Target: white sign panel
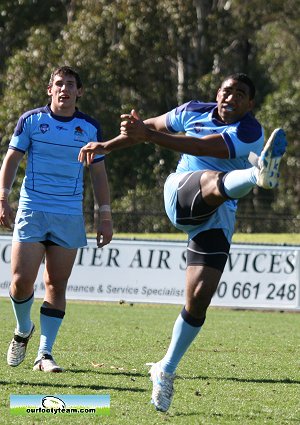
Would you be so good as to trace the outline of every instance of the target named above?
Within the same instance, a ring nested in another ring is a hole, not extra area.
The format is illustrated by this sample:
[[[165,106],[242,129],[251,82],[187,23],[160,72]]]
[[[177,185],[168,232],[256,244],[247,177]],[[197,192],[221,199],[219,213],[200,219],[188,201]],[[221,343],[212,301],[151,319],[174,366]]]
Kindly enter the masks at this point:
[[[94,240],[90,239],[87,246],[79,250],[67,289],[67,298],[83,300],[140,302],[184,304],[184,297],[186,246],[185,242],[148,241],[114,240],[107,246],[101,249],[97,247]],[[299,260],[300,248],[289,247],[240,245],[233,245],[218,290],[213,299],[212,305],[250,308],[255,307],[290,309],[299,308],[300,284]],[[10,279],[10,263],[11,237],[0,236],[0,296],[7,297]],[[42,265],[35,284],[35,297],[42,298],[44,294],[43,273]]]
[[[246,307],[276,307],[286,309],[299,307],[299,285],[300,278],[299,267],[299,256],[300,250],[292,247],[256,246],[248,245],[233,245],[222,277],[216,293],[213,299],[213,305],[220,305]]]

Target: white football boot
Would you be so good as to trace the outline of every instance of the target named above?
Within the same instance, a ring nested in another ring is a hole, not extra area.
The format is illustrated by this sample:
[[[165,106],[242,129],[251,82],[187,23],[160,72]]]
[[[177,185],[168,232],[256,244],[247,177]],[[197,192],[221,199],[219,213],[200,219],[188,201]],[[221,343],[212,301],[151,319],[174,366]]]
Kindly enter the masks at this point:
[[[58,366],[54,360],[51,354],[47,353],[43,354],[41,358],[36,359],[33,368],[34,371],[40,371],[54,373],[59,373],[64,372],[64,369]]]
[[[272,133],[265,145],[264,148],[259,157],[251,151],[249,158],[250,163],[258,168],[257,185],[265,189],[272,189],[278,187],[279,177],[279,168],[280,162],[286,150],[287,142],[285,132],[280,128],[276,128]]]
[[[171,404],[174,392],[173,383],[175,378],[175,374],[172,374],[162,371],[160,364],[160,362],[153,364],[149,372],[151,381],[153,382],[153,386],[152,397],[151,403],[155,406],[156,410],[163,412],[166,412],[169,408]]]
[[[19,332],[15,330],[13,339],[12,339],[8,349],[7,356],[7,362],[9,366],[15,367],[22,363],[25,358],[27,345],[29,340],[32,336],[34,332],[35,328],[34,324],[32,322],[32,327],[30,333],[26,334]]]

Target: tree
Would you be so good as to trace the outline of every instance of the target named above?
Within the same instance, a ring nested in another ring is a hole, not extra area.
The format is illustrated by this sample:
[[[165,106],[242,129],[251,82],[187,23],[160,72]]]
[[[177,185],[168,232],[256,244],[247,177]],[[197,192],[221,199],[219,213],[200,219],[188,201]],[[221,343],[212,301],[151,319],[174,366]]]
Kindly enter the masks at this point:
[[[299,176],[299,127],[297,113],[299,101],[299,83],[295,72],[299,67],[299,19],[297,13],[297,0],[287,0],[283,3],[278,0],[245,2],[241,0],[154,0],[56,0],[50,3],[40,0],[2,0],[0,7],[0,51],[1,55],[0,74],[1,78],[0,93],[0,148],[3,155],[19,114],[47,102],[46,88],[50,72],[54,67],[65,64],[75,67],[81,73],[85,86],[85,93],[78,107],[101,121],[104,139],[108,139],[118,134],[120,113],[130,111],[134,106],[143,118],[159,115],[190,99],[213,101],[222,77],[237,71],[247,72],[255,81],[257,89],[256,115],[265,126],[267,136],[275,126],[284,126],[290,142],[284,173],[285,179],[276,195],[257,190],[242,203],[240,210],[245,218],[253,213],[266,215],[265,208],[273,214],[275,210],[292,217],[296,216],[300,197]],[[144,212],[145,208],[163,211],[162,198],[163,184],[166,177],[176,166],[178,154],[147,144],[144,144],[107,156],[107,162],[115,211],[129,211],[133,214]],[[90,218],[94,219],[92,186],[86,184],[85,209],[91,211]],[[162,220],[152,217],[144,226],[161,224]],[[251,231],[254,223],[247,218],[246,228]]]

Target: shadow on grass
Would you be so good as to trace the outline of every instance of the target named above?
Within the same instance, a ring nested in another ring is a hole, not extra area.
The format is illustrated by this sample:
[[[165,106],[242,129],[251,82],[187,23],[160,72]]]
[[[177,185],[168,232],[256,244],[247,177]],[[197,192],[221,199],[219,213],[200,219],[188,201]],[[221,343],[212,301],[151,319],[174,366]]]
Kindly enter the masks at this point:
[[[192,377],[182,375],[177,377],[176,379],[189,380],[206,380],[227,381],[231,381],[249,383],[275,384],[292,384],[299,385],[300,381],[298,380],[294,380],[289,378],[283,379],[250,379],[246,378],[228,377],[224,378],[220,377],[216,377],[202,376],[201,375]]]
[[[14,382],[4,381],[0,381],[0,385],[8,385],[6,386],[16,385],[32,387],[41,387],[64,388],[74,388],[92,390],[108,390],[134,392],[132,393],[141,392],[146,392],[146,389],[135,388],[123,387],[119,387],[100,385],[73,385],[69,383],[67,384],[59,384],[47,382],[28,382],[20,381]]]
[[[99,368],[94,370],[88,369],[73,369],[67,370],[65,371],[72,374],[83,373],[87,374],[86,373],[90,374],[91,373],[96,373],[100,375],[113,375],[111,376],[118,375],[132,377],[147,377],[148,374],[144,374],[136,372],[122,371],[106,371],[105,369]]]
[[[199,411],[192,411],[187,413],[179,412],[171,413],[170,416],[170,420],[171,418],[172,417],[190,417],[194,416],[198,418],[199,418]]]
[[[216,413],[212,413],[208,416],[204,416],[203,414],[203,420],[211,419],[211,417],[215,419],[219,423],[225,424],[234,423],[234,424],[241,423],[242,418],[241,415],[236,414],[232,413],[230,415],[228,414]],[[192,412],[184,413],[180,412],[176,412],[169,415],[171,420],[171,417],[188,417],[195,416],[199,419],[199,412]],[[274,421],[274,417],[271,416],[262,418],[258,415],[255,416],[251,417],[250,419],[256,423],[259,423],[255,421],[257,421],[261,419],[261,421],[269,420],[268,424],[269,423],[275,423]],[[298,424],[299,420],[297,419],[289,418],[289,424],[292,423]],[[218,421],[223,421],[221,422]],[[201,422],[204,423],[206,422]],[[261,423],[263,422],[258,422]]]

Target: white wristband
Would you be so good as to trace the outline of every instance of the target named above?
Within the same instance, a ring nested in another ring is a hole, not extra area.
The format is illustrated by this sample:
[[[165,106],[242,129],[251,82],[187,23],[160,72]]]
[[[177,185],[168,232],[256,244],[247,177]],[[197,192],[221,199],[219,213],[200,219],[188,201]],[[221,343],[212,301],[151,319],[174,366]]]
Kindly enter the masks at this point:
[[[10,190],[6,188],[0,188],[0,200],[7,200],[10,193]]]
[[[103,212],[111,212],[111,208],[110,205],[102,205],[99,207],[99,211],[100,213]]]
[[[0,193],[2,194],[3,193],[9,195],[10,191],[10,189],[4,188],[0,188]]]

